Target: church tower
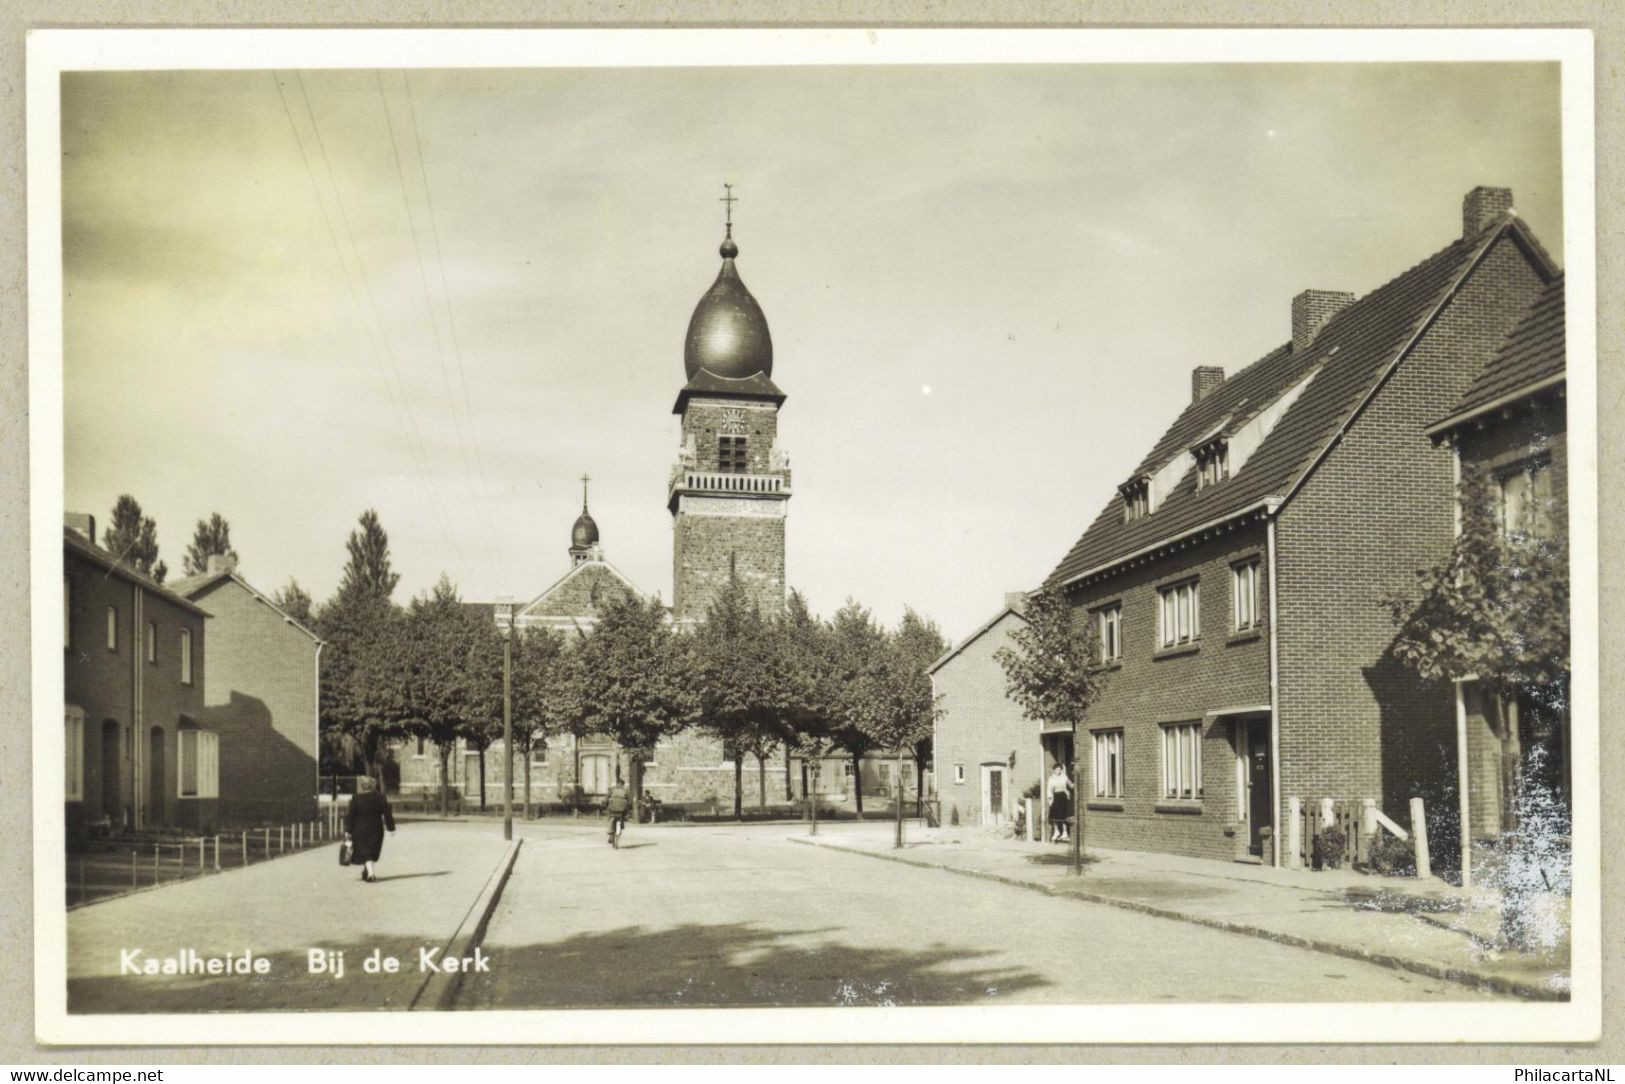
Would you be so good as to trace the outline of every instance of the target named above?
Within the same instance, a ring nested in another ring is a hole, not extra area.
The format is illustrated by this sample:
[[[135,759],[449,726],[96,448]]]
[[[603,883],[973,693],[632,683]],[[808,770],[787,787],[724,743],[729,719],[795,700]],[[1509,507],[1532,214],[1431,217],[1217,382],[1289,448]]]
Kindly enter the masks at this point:
[[[792,485],[788,457],[777,444],[777,414],[786,397],[772,381],[772,343],[763,311],[741,281],[735,263],[739,251],[731,235],[731,184],[723,198],[727,211],[720,273],[691,316],[684,351],[686,383],[678,395],[673,412],[681,417],[681,447],[669,484],[668,506],[674,521],[674,567],[673,608],[677,620],[699,620],[732,574],[737,576],[766,615],[781,611],[785,600],[785,519]]]
[[[581,480],[583,485],[583,506],[581,514],[573,524],[569,552],[572,568],[585,562],[602,560],[602,552],[598,527],[588,511],[588,501],[587,488],[590,478],[584,475]]]

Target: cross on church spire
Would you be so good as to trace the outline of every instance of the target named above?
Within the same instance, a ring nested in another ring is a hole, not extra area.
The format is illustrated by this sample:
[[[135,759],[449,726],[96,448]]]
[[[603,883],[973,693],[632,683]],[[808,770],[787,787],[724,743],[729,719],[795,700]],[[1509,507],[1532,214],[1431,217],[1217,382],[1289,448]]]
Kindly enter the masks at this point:
[[[738,197],[732,195],[732,184],[724,182],[725,194],[718,202],[724,202],[726,206],[725,219],[726,236],[731,238],[731,216],[732,204],[738,201]]]
[[[590,481],[590,475],[584,473],[580,479],[583,485],[583,513],[585,514],[588,509],[588,485]]]

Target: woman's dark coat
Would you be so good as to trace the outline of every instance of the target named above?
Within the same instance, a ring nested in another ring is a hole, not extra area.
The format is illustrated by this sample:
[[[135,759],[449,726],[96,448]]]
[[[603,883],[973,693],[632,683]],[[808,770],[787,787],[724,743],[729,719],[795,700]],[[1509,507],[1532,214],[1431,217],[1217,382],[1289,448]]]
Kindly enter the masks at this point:
[[[352,841],[352,861],[358,863],[377,860],[380,856],[386,827],[392,833],[395,829],[392,812],[386,798],[378,791],[355,795],[348,806],[345,821],[345,829]]]

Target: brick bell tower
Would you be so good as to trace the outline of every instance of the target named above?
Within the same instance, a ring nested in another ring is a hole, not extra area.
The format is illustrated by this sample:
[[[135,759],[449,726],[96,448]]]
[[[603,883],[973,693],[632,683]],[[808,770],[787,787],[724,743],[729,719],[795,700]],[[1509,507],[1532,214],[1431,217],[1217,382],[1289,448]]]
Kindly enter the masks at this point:
[[[673,610],[679,622],[703,619],[710,602],[735,574],[766,615],[780,612],[785,602],[785,523],[792,482],[787,455],[777,445],[777,414],[786,397],[772,382],[772,344],[765,315],[740,278],[734,262],[739,250],[731,235],[732,185],[725,185],[725,238],[719,250],[723,263],[714,283],[698,304],[689,323],[684,355],[687,382],[678,395],[673,412],[681,417],[681,446],[669,485],[668,506],[674,521]]]

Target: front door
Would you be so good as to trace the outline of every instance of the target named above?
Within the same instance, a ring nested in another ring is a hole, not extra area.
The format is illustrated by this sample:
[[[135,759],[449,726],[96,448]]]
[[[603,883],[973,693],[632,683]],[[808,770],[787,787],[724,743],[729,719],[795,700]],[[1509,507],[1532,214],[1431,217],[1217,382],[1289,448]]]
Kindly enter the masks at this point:
[[[102,813],[114,824],[123,824],[123,805],[121,793],[121,739],[119,723],[109,719],[104,721],[101,728],[100,761],[102,800]]]
[[[581,758],[581,786],[584,794],[592,796],[601,796],[607,794],[610,784],[610,757],[606,754],[583,754]]]
[[[1247,761],[1246,765],[1248,797],[1249,853],[1267,860],[1270,856],[1265,854],[1264,830],[1271,825],[1274,806],[1272,783],[1269,719],[1250,719],[1247,724]]]
[[[1002,824],[1005,819],[1005,767],[1001,765],[983,765],[981,785],[982,809],[981,821],[985,825],[993,825]]]
[[[148,824],[161,824],[165,822],[165,734],[161,727],[153,727],[150,732],[150,749],[147,770],[149,786],[148,793]]]

